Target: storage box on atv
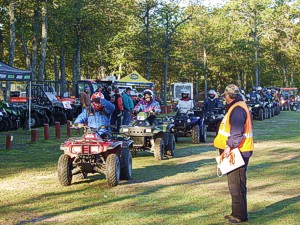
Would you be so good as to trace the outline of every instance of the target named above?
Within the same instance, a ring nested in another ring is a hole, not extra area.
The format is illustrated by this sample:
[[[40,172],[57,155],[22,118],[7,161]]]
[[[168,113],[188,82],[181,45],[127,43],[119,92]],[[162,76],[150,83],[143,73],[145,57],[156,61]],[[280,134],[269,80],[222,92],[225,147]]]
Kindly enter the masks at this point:
[[[162,118],[157,118],[152,125],[154,117],[153,112],[139,112],[136,117],[136,119],[130,125],[126,126],[125,125],[121,126],[120,133],[130,138],[134,142],[132,152],[136,155],[138,151],[147,151],[153,153],[156,160],[162,160],[166,154],[166,156],[174,156],[174,152],[176,147],[175,138],[171,130],[173,125],[170,121],[166,121]]]
[[[174,123],[173,121],[174,126],[172,130],[173,131],[176,138],[176,141],[178,141],[178,137],[182,137],[191,136],[192,138],[192,143],[194,144],[198,144],[201,142],[206,142],[207,138],[207,127],[204,123],[203,113],[202,109],[198,108],[196,108],[192,110],[188,110],[187,113],[181,113],[177,112],[175,116],[173,118]]]
[[[61,144],[60,149],[64,151],[64,154],[60,156],[57,167],[58,173],[58,178],[60,183],[65,186],[70,185],[72,181],[72,177],[75,175],[80,175],[84,177],[89,173],[100,173],[106,175],[107,184],[112,187],[118,185],[120,179],[129,180],[132,176],[132,156],[129,149],[132,147],[133,142],[130,140],[122,139],[118,138],[118,140],[101,138],[97,133],[97,131],[88,129],[82,137],[71,138]]]

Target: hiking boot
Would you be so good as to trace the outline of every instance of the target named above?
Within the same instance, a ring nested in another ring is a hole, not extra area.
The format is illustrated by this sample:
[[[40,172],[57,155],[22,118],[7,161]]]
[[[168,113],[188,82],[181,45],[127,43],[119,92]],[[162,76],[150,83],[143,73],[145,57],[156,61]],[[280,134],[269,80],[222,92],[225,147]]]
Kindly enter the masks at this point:
[[[243,220],[240,219],[232,216],[231,217],[228,221],[231,225],[232,224],[240,223],[248,221],[247,219]]]
[[[228,219],[234,218],[231,214],[230,215],[226,215],[225,214],[224,219],[230,220]]]

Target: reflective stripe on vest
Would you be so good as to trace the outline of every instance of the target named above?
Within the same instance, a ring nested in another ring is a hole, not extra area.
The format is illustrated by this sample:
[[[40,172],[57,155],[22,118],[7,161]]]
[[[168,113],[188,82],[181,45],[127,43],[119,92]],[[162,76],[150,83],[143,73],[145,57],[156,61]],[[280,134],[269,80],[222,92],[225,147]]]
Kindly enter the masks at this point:
[[[248,151],[252,151],[254,149],[253,138],[252,123],[250,113],[245,102],[244,101],[240,101],[231,106],[227,113],[224,117],[220,125],[217,137],[214,140],[214,146],[217,148],[221,149],[225,149],[227,140],[230,135],[230,130],[231,126],[229,121],[231,113],[234,108],[238,106],[242,107],[246,112],[247,116],[246,121],[244,125],[244,131],[243,135],[244,137],[240,143],[238,147],[242,152]]]

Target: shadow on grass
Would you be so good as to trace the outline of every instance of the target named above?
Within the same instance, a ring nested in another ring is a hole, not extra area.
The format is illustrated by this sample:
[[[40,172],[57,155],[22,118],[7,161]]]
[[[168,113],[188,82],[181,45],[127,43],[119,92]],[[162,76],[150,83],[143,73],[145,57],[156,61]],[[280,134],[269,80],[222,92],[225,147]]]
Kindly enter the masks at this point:
[[[282,200],[267,206],[265,208],[258,211],[249,212],[250,219],[253,219],[253,222],[264,221],[268,221],[271,223],[272,221],[276,221],[277,219],[284,218],[285,215],[294,215],[299,218],[299,206],[294,206],[293,208],[293,205],[298,204],[300,200],[300,195],[294,197]],[[282,224],[283,223],[285,221],[281,220]],[[290,222],[292,221],[288,221],[286,222]]]

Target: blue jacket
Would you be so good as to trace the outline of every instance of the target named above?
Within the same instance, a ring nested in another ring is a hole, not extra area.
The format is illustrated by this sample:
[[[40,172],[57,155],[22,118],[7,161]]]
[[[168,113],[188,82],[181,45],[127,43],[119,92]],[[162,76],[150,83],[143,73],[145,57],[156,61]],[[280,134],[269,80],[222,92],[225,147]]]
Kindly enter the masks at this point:
[[[123,106],[124,109],[128,111],[132,110],[134,108],[134,104],[132,99],[131,98],[128,94],[124,92],[122,96]]]

